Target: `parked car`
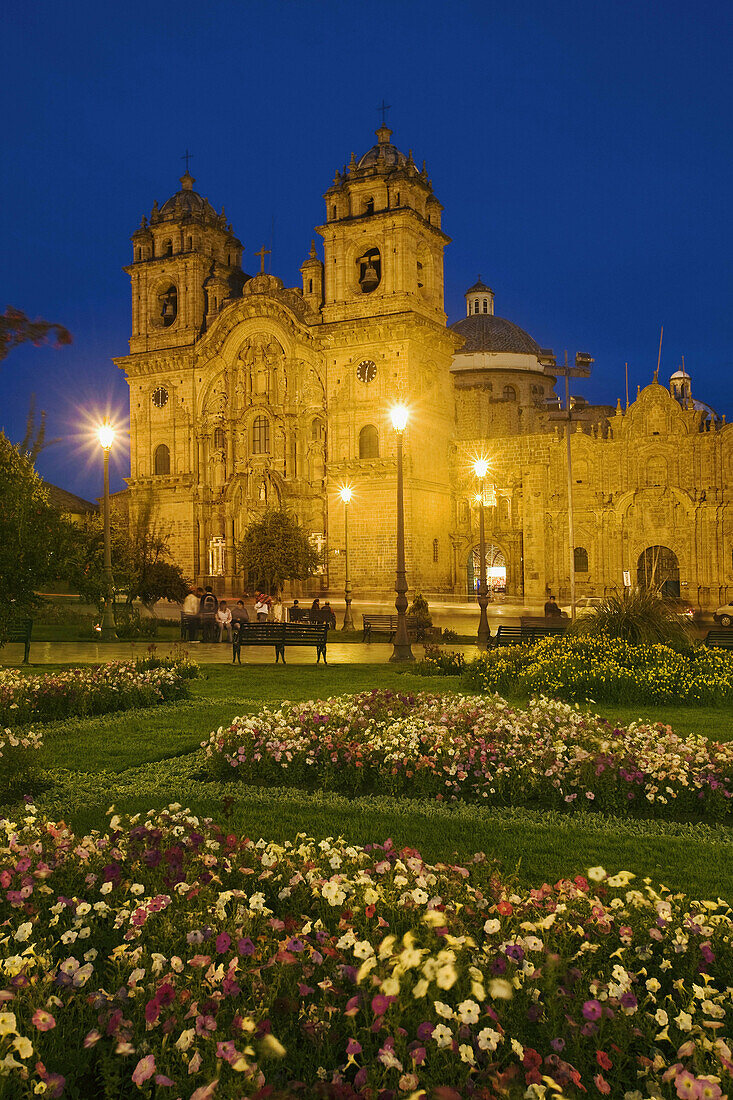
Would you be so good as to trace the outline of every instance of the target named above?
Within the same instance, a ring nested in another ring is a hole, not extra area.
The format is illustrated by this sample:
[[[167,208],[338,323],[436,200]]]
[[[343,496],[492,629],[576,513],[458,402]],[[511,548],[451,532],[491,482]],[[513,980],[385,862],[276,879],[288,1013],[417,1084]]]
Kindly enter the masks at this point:
[[[714,621],[720,625],[727,628],[733,625],[733,604],[727,604],[720,607],[714,612],[713,617]]]
[[[603,603],[603,597],[586,596],[576,600],[576,617],[580,617],[592,613],[594,609]],[[571,613],[571,604],[561,606],[561,612],[570,618]]]

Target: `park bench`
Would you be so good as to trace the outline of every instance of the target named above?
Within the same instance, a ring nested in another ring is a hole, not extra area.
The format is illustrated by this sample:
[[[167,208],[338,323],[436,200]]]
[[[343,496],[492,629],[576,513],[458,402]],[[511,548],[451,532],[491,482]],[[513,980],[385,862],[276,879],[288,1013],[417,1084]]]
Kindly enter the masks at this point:
[[[9,642],[22,642],[24,645],[24,654],[23,663],[28,665],[29,659],[33,622],[30,618],[11,622],[8,639]]]
[[[362,641],[371,642],[373,633],[384,633],[388,635],[388,642],[392,642],[397,631],[398,615],[378,614],[362,614],[363,634]],[[424,624],[408,616],[407,621],[408,632],[418,641],[423,640],[428,632]]]
[[[719,648],[729,650],[733,650],[733,630],[729,628],[713,628],[708,631],[704,639],[704,645],[714,648]]]
[[[494,646],[500,646],[521,644],[527,640],[522,631],[521,627],[501,624],[498,628],[493,641]]]
[[[498,628],[494,641],[495,646],[523,644],[531,644],[549,636],[555,636],[564,634],[567,626],[547,622],[543,619],[533,619],[528,616],[520,620],[521,626],[513,626],[501,624]]]
[[[316,646],[318,664],[322,656],[325,665],[328,628],[328,623],[313,623],[301,622],[295,623],[257,622],[241,623],[233,644],[234,648],[252,646],[274,645],[277,664],[281,658],[285,664],[285,646],[296,646],[301,647]]]

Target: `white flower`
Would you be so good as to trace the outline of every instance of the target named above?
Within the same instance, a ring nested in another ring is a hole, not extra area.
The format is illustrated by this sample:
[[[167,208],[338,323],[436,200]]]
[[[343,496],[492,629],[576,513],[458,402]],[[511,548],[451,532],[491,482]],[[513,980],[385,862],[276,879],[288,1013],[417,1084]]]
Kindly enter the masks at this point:
[[[445,1019],[452,1019],[454,1016],[454,1010],[448,1005],[439,1001],[434,1001],[434,1008],[437,1014]]]
[[[686,1012],[681,1011],[677,1017],[675,1017],[675,1022],[680,1030],[685,1031],[691,1030],[692,1024],[692,1016]]]
[[[461,1044],[459,1047],[459,1053],[461,1061],[473,1065],[475,1062],[475,1058],[473,1048],[467,1044]]]
[[[478,1022],[480,1014],[479,1006],[475,1001],[469,1000],[465,1000],[458,1005],[457,1014],[460,1021],[465,1024],[470,1024]]]
[[[179,1037],[175,1044],[176,1048],[180,1051],[186,1051],[191,1045],[195,1037],[195,1029],[191,1028],[183,1031]]]
[[[479,1032],[477,1039],[478,1045],[480,1049],[491,1052],[495,1051],[502,1037],[500,1033],[487,1026]]]
[[[493,918],[487,920],[484,925],[484,930],[487,934],[491,935],[499,932],[501,928],[501,924],[499,920]]]
[[[449,1028],[442,1024],[438,1024],[433,1030],[432,1037],[436,1042],[439,1048],[446,1048],[451,1046],[453,1041],[453,1035]]]
[[[590,881],[595,882],[601,882],[607,877],[607,873],[602,866],[597,866],[588,869],[587,874]]]
[[[26,942],[31,934],[33,926],[31,922],[25,922],[19,926],[14,935],[14,939],[18,942]]]

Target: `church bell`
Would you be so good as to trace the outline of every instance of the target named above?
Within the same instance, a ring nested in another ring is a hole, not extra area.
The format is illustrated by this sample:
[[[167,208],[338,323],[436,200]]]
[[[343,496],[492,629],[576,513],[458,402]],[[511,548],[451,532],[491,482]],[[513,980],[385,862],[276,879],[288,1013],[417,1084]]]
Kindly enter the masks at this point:
[[[377,287],[379,283],[379,277],[375,268],[371,263],[367,263],[360,281],[361,289],[366,292],[371,291]]]

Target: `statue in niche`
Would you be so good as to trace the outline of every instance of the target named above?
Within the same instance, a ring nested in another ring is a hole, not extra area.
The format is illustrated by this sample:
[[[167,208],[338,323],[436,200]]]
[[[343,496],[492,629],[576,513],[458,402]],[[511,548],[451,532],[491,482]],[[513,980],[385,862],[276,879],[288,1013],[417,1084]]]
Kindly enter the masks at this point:
[[[207,399],[205,409],[205,416],[219,421],[224,419],[227,411],[228,399],[227,391],[228,387],[228,380],[226,372],[223,372],[216,381]]]
[[[256,333],[249,337],[241,352],[239,360],[244,376],[244,393],[250,395],[268,396],[275,393],[275,379],[277,374],[284,369],[284,352],[277,339],[267,333]]]

